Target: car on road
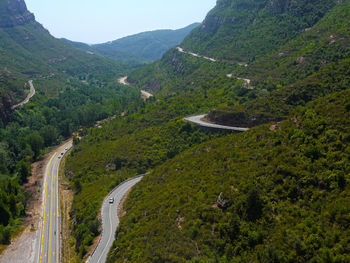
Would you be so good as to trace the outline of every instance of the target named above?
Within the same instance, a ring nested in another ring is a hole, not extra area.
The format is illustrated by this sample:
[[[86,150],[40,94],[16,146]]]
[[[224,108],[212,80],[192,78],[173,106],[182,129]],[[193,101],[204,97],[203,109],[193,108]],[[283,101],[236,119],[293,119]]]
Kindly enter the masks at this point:
[[[109,198],[109,203],[112,204],[114,203],[114,197],[110,197],[112,198]]]

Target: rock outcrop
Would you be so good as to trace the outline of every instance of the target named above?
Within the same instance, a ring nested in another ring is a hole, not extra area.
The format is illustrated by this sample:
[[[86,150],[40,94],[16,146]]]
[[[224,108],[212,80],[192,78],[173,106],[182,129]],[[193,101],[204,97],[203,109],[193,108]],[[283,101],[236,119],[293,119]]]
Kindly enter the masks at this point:
[[[4,28],[17,26],[18,25],[22,25],[35,20],[35,16],[27,10],[26,4],[25,4],[24,0],[0,0],[0,28]]]

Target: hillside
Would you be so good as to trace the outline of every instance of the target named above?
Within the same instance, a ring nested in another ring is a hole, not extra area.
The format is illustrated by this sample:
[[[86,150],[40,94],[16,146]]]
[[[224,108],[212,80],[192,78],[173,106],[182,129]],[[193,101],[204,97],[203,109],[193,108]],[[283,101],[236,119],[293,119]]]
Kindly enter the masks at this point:
[[[211,112],[210,119],[215,122],[235,125],[239,123],[251,126],[256,124],[279,120],[286,117],[295,106],[302,106],[320,96],[326,95],[349,87],[350,79],[349,75],[350,41],[350,2],[345,1],[340,5],[335,7],[321,19],[315,26],[281,47],[274,53],[256,61],[243,70],[239,74],[252,79],[252,84],[256,90],[266,90],[271,92],[252,101],[233,108],[218,108]]]
[[[183,46],[187,49],[201,54],[206,55],[220,59],[241,62],[250,62],[255,60],[261,56],[269,53],[307,30],[311,27],[330,10],[335,6],[338,1],[334,0],[313,0],[293,1],[289,0],[285,1],[277,0],[252,0],[248,1],[244,0],[219,0],[216,6],[208,15],[200,27],[193,31],[184,41]]]
[[[111,250],[108,262],[274,262],[348,262],[350,259],[348,246],[349,238],[350,191],[349,182],[349,142],[350,92],[347,90],[315,101],[305,107],[298,109],[290,119],[279,124],[275,130],[270,131],[270,125],[261,126],[243,134],[230,135],[208,142],[184,152],[156,169],[139,184],[132,193],[126,205],[126,214],[116,235],[117,240]]]
[[[42,188],[39,182],[35,182],[31,185],[27,184],[32,173],[31,164],[38,160],[54,146],[71,137],[73,132],[86,127],[91,127],[98,121],[123,112],[126,107],[130,110],[135,110],[141,102],[139,91],[118,85],[117,79],[134,65],[125,64],[77,50],[51,36],[40,24],[35,21],[34,16],[27,9],[23,0],[0,0],[0,7],[0,181],[0,253],[9,244],[14,234],[18,234],[28,220],[27,214],[33,191],[41,192]],[[35,95],[28,103],[14,110],[10,107],[26,98],[29,88],[28,83],[33,83],[36,90]],[[27,192],[28,187],[31,192]]]
[[[89,45],[82,43],[65,40],[64,41],[79,49],[86,51],[93,52],[97,54],[123,62],[148,63],[160,59],[165,52],[181,43],[190,32],[199,25],[199,23],[195,23],[183,28],[176,30],[158,30],[141,33],[116,40],[106,43],[101,44]]]
[[[350,1],[303,1],[226,0],[217,2],[217,6],[210,12],[200,28],[196,29],[182,44],[185,50],[203,55],[196,56],[173,49],[165,53],[162,59],[130,73],[128,80],[134,86],[154,92],[156,96],[136,111],[130,111],[100,129],[86,130],[67,163],[67,173],[75,193],[72,211],[73,235],[77,244],[72,248],[79,258],[84,258],[99,232],[96,228],[99,206],[106,193],[125,178],[147,171],[152,171],[132,193],[126,205],[126,214],[116,235],[118,239],[111,250],[108,262],[349,262],[349,251],[347,247],[349,205],[345,201],[349,195],[349,168],[346,163],[349,158],[349,41]],[[208,112],[212,121],[253,127],[250,131],[242,134],[213,133],[184,122],[183,116]],[[215,22],[215,30],[210,31],[210,21]],[[204,55],[214,57],[216,61],[204,59]],[[239,46],[241,38],[245,40],[246,46]],[[250,78],[250,85],[241,78]],[[247,67],[236,62],[248,62]]]
[[[99,49],[94,47],[96,45],[89,45],[85,43],[72,41],[64,38],[62,38],[61,41],[75,48],[85,52],[88,54],[97,54],[104,57],[110,58],[119,62],[130,63],[132,63],[137,65],[141,65],[149,63],[149,61],[143,58],[136,55],[130,54],[125,53],[117,50],[107,51],[108,48],[104,49],[103,48]]]
[[[1,0],[0,11],[0,80],[1,84],[0,93],[0,116],[3,121],[7,121],[9,114],[9,107],[21,101],[25,97],[24,86],[29,79],[36,79],[40,80],[35,86],[49,96],[57,96],[59,92],[63,91],[67,85],[67,77],[86,78],[89,74],[98,75],[116,75],[121,74],[132,67],[120,63],[97,56],[88,54],[77,50],[51,36],[40,24],[35,21],[34,16],[27,9],[23,0],[19,1],[14,1]],[[57,85],[48,85],[48,79],[52,79]]]

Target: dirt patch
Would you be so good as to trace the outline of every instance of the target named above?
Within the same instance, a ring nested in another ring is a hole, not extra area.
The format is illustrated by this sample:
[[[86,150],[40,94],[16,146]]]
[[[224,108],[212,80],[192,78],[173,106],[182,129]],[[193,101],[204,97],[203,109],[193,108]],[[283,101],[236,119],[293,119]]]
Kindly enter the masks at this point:
[[[127,211],[126,211],[124,206],[127,199],[129,195],[133,188],[131,188],[124,196],[121,201],[118,207],[117,215],[121,218],[125,216],[127,213]]]

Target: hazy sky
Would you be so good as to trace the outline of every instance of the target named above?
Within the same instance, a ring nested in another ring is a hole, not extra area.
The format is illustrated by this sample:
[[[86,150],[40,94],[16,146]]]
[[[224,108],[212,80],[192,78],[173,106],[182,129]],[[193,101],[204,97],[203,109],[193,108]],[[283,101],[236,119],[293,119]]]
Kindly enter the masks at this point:
[[[72,40],[90,43],[100,43],[110,41],[122,37],[141,32],[158,29],[174,29],[181,28],[195,22],[202,22],[209,10],[215,6],[216,0],[25,0],[29,10],[35,14],[37,20],[56,37],[64,37]]]

